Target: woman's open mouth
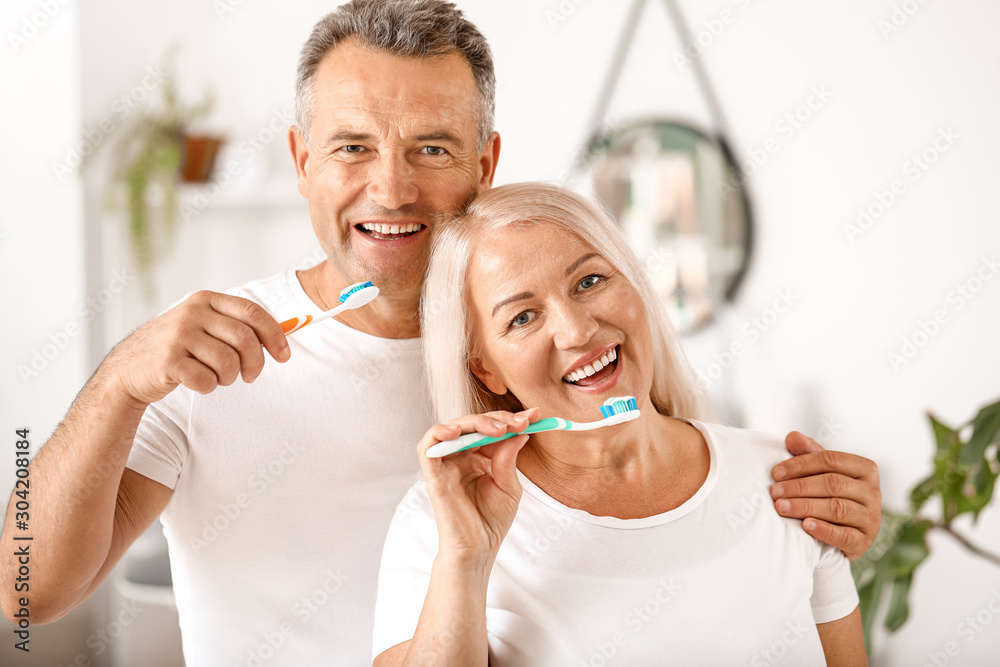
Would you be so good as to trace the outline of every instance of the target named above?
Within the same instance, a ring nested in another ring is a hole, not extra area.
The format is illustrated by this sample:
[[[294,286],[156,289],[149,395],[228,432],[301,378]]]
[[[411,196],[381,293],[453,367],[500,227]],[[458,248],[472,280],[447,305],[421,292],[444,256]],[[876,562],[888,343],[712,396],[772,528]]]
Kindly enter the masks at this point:
[[[417,223],[397,224],[362,223],[355,226],[361,232],[373,238],[380,240],[396,240],[406,238],[414,235],[425,229],[426,225]]]
[[[614,348],[600,358],[573,371],[563,377],[563,382],[582,387],[588,387],[598,384],[614,375],[618,367],[618,360],[620,349],[620,345]]]

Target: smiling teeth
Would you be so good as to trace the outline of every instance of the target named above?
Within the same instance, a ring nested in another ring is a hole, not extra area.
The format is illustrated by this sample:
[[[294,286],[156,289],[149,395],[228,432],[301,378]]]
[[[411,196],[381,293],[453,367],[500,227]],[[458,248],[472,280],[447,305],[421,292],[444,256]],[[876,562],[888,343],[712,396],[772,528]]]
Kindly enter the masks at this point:
[[[584,378],[593,375],[617,359],[617,355],[614,348],[598,360],[586,365],[580,369],[576,369],[562,378],[568,382],[572,383]]]
[[[392,235],[419,231],[424,226],[417,223],[402,225],[390,225],[371,223],[362,223],[362,228],[367,231],[374,232],[384,235]]]

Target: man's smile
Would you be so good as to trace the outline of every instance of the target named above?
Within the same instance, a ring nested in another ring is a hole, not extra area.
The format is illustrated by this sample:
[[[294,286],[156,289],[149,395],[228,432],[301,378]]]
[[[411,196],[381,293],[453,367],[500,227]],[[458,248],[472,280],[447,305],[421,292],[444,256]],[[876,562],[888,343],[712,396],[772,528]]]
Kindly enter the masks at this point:
[[[429,226],[419,222],[410,220],[394,220],[390,221],[368,221],[355,224],[354,229],[364,236],[374,241],[396,243],[417,236],[422,236]]]

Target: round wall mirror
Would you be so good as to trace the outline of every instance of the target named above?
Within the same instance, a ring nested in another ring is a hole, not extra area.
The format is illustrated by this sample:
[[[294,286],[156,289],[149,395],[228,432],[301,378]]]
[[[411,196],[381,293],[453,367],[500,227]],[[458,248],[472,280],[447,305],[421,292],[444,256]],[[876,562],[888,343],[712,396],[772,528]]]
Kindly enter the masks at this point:
[[[733,299],[747,268],[752,240],[751,210],[739,171],[725,142],[686,124],[659,120],[626,124],[592,140],[574,175],[574,185],[595,194],[619,223],[664,302],[678,333],[689,334],[710,323],[721,302]]]

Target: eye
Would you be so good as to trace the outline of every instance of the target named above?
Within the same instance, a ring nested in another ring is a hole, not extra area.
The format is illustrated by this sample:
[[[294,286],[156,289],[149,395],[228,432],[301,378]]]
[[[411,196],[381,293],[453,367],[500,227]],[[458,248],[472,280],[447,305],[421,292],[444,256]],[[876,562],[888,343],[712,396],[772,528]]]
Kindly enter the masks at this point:
[[[578,285],[578,290],[586,290],[590,289],[596,285],[605,278],[600,275],[595,274],[591,274],[582,279]]]
[[[525,311],[520,314],[510,322],[510,328],[517,328],[522,327],[527,324],[534,318],[535,314],[533,311]]]
[[[444,156],[447,152],[444,148],[437,146],[427,146],[422,149],[426,154],[433,156]]]
[[[359,153],[365,150],[363,146],[357,145],[348,145],[343,147],[339,149],[347,153]]]

